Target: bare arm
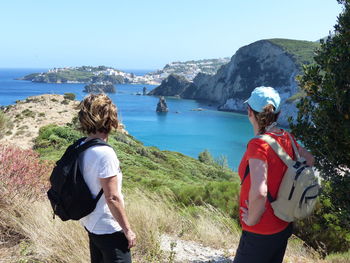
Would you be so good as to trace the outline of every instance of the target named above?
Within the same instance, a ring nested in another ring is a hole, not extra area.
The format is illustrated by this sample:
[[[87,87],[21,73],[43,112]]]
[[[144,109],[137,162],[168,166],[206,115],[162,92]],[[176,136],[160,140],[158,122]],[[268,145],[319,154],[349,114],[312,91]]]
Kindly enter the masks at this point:
[[[257,224],[260,220],[261,217],[265,210],[265,205],[267,197],[267,165],[264,161],[257,159],[250,159],[249,162],[250,171],[251,185],[249,193],[249,203],[247,200],[248,209],[241,207],[241,209],[243,212],[242,218],[245,223],[250,226]]]
[[[299,151],[300,156],[304,158],[305,158],[307,165],[312,166],[314,166],[315,160],[313,155],[308,151],[304,148],[299,145],[298,149]]]
[[[128,221],[123,204],[122,198],[117,190],[118,181],[117,180],[117,176],[113,176],[108,178],[101,178],[100,181],[103,189],[107,204],[113,216],[117,221],[122,228],[127,239],[129,244],[129,248],[133,247],[136,243],[136,236],[132,230]]]

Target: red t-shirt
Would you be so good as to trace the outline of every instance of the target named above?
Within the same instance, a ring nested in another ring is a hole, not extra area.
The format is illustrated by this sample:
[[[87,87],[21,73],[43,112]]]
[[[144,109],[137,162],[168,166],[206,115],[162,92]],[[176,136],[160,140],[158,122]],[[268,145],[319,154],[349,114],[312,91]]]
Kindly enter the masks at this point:
[[[267,163],[267,182],[268,190],[273,198],[276,198],[280,183],[287,167],[274,151],[268,144],[268,143],[258,138],[254,138],[249,143],[246,151],[241,161],[238,172],[241,179],[243,178],[249,159],[258,159]],[[243,230],[260,234],[272,234],[277,233],[285,229],[289,223],[282,220],[275,216],[273,210],[269,201],[267,199],[265,206],[265,210],[259,222],[253,226],[247,226],[242,220],[242,212],[240,209],[240,219]],[[266,133],[274,138],[294,160],[294,154],[291,142],[287,132],[281,129],[281,132],[275,133]],[[240,207],[247,207],[244,200],[249,200],[249,193],[251,182],[249,173],[241,187],[240,198]],[[294,142],[298,145],[293,137]]]

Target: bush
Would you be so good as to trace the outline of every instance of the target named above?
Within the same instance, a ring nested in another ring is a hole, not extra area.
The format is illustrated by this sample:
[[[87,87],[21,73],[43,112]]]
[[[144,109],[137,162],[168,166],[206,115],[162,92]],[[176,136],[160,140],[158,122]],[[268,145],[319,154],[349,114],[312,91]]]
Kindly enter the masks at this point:
[[[39,131],[39,135],[35,140],[35,148],[38,149],[43,148],[47,148],[62,149],[66,147],[71,143],[76,140],[83,136],[82,135],[81,133],[69,127],[61,127],[53,124],[42,127]]]
[[[31,150],[23,150],[15,147],[5,146],[0,146],[0,199],[4,198],[9,199],[20,193],[25,193],[27,197],[37,197],[43,194],[47,189],[48,183],[47,179],[50,171],[51,171],[51,166],[48,162],[39,160],[38,154]]]
[[[179,187],[173,189],[178,202],[182,203],[186,205],[200,205],[209,204],[219,209],[234,218],[238,219],[238,206],[239,188],[239,184],[238,179],[237,181],[225,182],[214,181],[199,185],[182,185]]]
[[[203,151],[204,152],[199,153],[198,160],[203,163],[208,164],[213,164],[214,162],[214,160],[212,156],[208,150],[207,149]]]
[[[73,93],[64,93],[64,99],[67,100],[75,100],[76,99],[76,95]]]

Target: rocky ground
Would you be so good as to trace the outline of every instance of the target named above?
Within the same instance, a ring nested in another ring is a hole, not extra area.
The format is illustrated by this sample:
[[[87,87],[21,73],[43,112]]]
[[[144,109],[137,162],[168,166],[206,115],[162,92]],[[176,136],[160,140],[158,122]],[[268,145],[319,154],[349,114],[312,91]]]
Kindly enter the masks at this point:
[[[225,250],[220,250],[204,246],[196,242],[190,241],[182,240],[178,238],[167,235],[162,235],[161,240],[161,250],[169,252],[174,255],[174,261],[180,263],[226,263],[233,262],[235,249]]]

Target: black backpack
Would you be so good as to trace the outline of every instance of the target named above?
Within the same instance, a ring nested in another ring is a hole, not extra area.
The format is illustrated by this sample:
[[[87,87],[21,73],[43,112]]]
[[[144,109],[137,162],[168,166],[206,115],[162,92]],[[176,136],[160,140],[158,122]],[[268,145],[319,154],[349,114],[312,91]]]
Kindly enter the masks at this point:
[[[94,199],[88,187],[78,166],[78,158],[80,153],[81,153],[90,147],[98,145],[103,145],[110,146],[107,143],[100,139],[93,139],[88,141],[81,145],[79,144],[87,138],[81,138],[67,148],[61,159],[57,161],[55,166],[51,174],[50,179],[51,187],[47,193],[49,199],[55,215],[59,216],[64,221],[71,219],[74,220],[78,220],[92,212],[95,208],[99,199],[103,193],[103,188]]]

